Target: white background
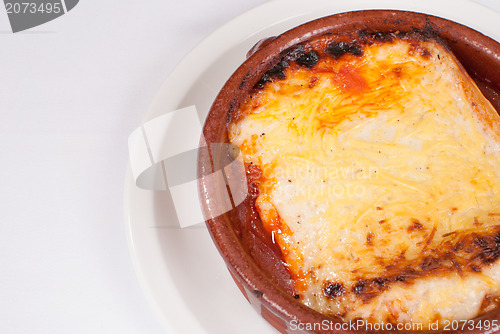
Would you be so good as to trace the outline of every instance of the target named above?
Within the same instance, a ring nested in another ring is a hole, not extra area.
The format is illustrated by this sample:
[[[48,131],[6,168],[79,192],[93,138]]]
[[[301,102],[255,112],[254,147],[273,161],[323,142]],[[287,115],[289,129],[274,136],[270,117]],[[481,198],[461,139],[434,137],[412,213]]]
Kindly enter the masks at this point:
[[[21,333],[164,333],[141,291],[132,266],[126,241],[123,213],[123,186],[127,161],[127,137],[138,125],[155,93],[173,68],[190,49],[217,27],[265,0],[216,0],[154,0],[145,1],[129,0],[81,0],[79,4],[67,14],[53,21],[25,32],[11,34],[5,9],[0,8],[0,298],[0,334]],[[500,10],[499,0],[483,0],[479,2]]]

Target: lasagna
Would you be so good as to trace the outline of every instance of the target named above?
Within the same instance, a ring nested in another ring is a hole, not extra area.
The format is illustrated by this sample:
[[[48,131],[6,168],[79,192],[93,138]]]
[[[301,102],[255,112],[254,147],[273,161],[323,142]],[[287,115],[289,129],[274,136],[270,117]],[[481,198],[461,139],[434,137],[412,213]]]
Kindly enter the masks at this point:
[[[496,307],[500,296],[500,144],[498,132],[499,117],[443,41],[434,36],[419,32],[386,34],[361,32],[354,35],[327,34],[294,46],[282,52],[272,68],[263,75],[229,121],[229,139],[242,153],[250,186],[255,188],[253,204],[268,235],[281,251],[282,258],[292,278],[295,298],[316,311],[348,320],[363,319],[369,322],[420,323],[458,319],[471,319]]]

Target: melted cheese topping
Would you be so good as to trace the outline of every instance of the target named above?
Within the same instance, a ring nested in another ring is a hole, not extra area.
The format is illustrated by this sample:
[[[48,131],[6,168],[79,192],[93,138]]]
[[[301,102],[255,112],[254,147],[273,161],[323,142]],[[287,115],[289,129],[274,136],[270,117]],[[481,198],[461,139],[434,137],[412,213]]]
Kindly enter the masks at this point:
[[[496,114],[493,107],[479,98],[472,99],[470,89],[477,95],[477,89],[456,62],[455,58],[438,43],[399,39],[391,42],[380,42],[364,47],[362,56],[345,55],[338,59],[322,55],[320,61],[311,69],[292,63],[286,70],[286,79],[269,81],[263,89],[255,91],[239,111],[239,117],[229,125],[230,142],[239,146],[246,162],[258,166],[262,172],[256,206],[265,227],[279,245],[295,282],[295,289],[302,302],[322,313],[339,315],[345,319],[363,318],[370,321],[415,322],[426,324],[431,320],[470,319],[483,310],[485,297],[496,296],[500,291],[500,268],[495,257],[485,264],[451,252],[472,233],[493,237],[498,232],[500,200],[500,147],[498,138],[489,125],[477,117],[477,108]],[[451,254],[457,259],[444,259]]]

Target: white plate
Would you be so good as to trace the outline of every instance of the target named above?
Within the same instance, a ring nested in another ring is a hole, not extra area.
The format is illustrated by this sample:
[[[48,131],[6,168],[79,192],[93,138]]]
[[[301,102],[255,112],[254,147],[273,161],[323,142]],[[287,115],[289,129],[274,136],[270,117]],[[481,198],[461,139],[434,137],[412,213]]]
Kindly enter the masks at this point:
[[[168,333],[205,334],[244,333],[253,334],[277,333],[274,329],[258,316],[237,289],[203,225],[180,230],[169,193],[165,191],[149,191],[137,188],[131,175],[129,165],[125,184],[125,216],[131,255],[142,286]],[[500,13],[466,0],[380,0],[375,7],[372,0],[333,1],[329,0],[274,0],[247,12],[220,28],[202,42],[183,59],[163,84],[144,117],[144,122],[169,111],[192,105],[197,107],[202,122],[213,100],[225,81],[244,60],[246,52],[261,38],[276,35],[297,25],[319,17],[350,10],[369,9],[402,9],[423,12],[447,18],[474,28],[495,39],[500,40],[498,25]],[[198,205],[198,198],[189,198],[193,205]]]

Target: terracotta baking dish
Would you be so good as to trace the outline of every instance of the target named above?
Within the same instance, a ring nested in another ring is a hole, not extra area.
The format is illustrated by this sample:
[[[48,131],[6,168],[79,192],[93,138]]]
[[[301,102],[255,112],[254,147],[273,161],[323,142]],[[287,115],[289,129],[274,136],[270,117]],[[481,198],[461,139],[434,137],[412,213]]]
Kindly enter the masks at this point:
[[[277,63],[280,52],[296,44],[328,32],[349,32],[364,31],[369,33],[382,32],[410,32],[416,29],[436,33],[448,43],[454,53],[496,109],[500,112],[500,44],[476,31],[454,22],[425,14],[402,11],[374,10],[350,12],[326,17],[299,26],[261,44],[257,49],[234,73],[228,80],[212,105],[203,130],[204,137],[210,149],[206,151],[200,151],[199,164],[201,203],[208,216],[213,217],[224,194],[230,193],[229,188],[224,181],[214,183],[203,177],[226,166],[231,159],[228,150],[215,148],[221,145],[210,145],[216,143],[228,143],[227,126],[228,115],[237,108],[264,73]],[[292,293],[290,277],[281,259],[279,248],[265,240],[262,228],[258,227],[258,217],[252,216],[252,200],[249,198],[232,210],[206,221],[210,233],[238,287],[256,310],[273,326],[281,333],[336,333],[353,332],[348,329],[331,331],[320,328],[312,331],[295,330],[297,321],[309,324],[342,321],[321,314],[305,306],[295,299]],[[496,309],[482,316],[481,320],[500,320],[500,310]],[[468,333],[480,333],[485,331],[480,329],[467,330]]]

